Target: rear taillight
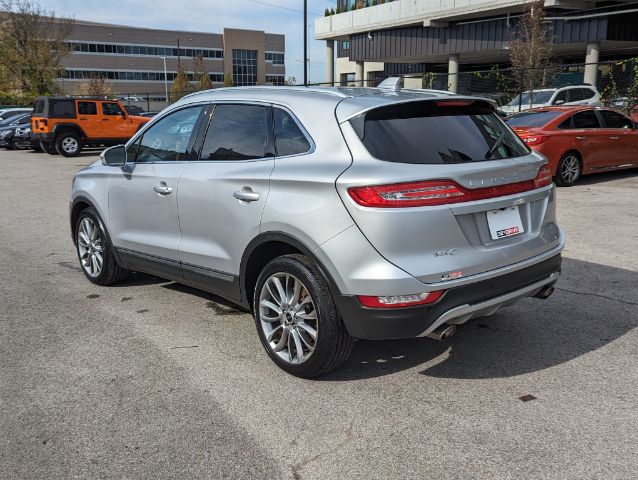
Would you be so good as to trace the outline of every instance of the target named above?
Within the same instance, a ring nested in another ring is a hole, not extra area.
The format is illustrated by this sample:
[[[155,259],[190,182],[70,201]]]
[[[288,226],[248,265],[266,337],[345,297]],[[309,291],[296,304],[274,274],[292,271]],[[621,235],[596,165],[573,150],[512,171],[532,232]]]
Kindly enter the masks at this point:
[[[474,189],[468,189],[451,180],[435,180],[386,185],[355,187],[348,189],[349,196],[358,204],[367,207],[394,208],[436,206],[474,201],[521,193],[543,187],[551,184],[552,178],[551,172],[548,166],[544,165],[533,180],[519,182],[497,186]]]
[[[433,303],[440,299],[444,292],[445,291],[435,291],[433,292],[414,294],[390,296],[358,296],[360,303],[364,306],[370,308],[396,308],[423,305]]]
[[[549,139],[549,137],[545,135],[521,135],[521,138],[527,145],[532,146],[538,145],[542,143],[543,143]]]
[[[552,174],[551,170],[547,164],[545,164],[540,168],[538,173],[534,180],[533,179],[534,184],[534,188],[539,188],[544,187],[552,183]]]

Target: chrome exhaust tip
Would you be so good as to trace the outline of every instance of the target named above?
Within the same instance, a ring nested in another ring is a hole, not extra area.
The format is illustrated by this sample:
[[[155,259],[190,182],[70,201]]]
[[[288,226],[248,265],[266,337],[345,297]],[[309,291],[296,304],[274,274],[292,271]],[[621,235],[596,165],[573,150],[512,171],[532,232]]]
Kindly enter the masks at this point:
[[[543,300],[548,298],[554,293],[555,289],[553,285],[549,285],[551,286],[546,286],[542,288],[539,292],[534,295],[534,298],[544,299]]]
[[[456,331],[456,325],[442,325],[426,335],[428,337],[436,340],[441,341],[452,336]]]

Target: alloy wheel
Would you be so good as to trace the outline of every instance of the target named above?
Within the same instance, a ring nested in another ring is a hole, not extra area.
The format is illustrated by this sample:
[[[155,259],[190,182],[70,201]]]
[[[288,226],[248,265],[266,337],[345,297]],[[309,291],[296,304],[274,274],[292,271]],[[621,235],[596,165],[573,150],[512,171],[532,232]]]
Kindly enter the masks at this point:
[[[580,175],[580,162],[578,158],[574,155],[570,155],[565,157],[561,163],[560,170],[560,176],[566,183],[571,184],[577,180]]]
[[[61,143],[61,147],[65,153],[72,154],[76,153],[79,147],[79,143],[78,143],[77,139],[76,139],[72,137],[68,137],[63,139]]]
[[[102,239],[99,229],[96,224],[91,218],[85,217],[82,220],[78,228],[77,239],[77,246],[82,266],[86,273],[90,276],[94,278],[99,276],[102,270],[104,261]]]
[[[284,361],[290,364],[300,364],[306,361],[313,353],[317,344],[318,332],[318,322],[316,308],[307,288],[298,278],[290,274],[281,272],[271,275],[264,284],[261,290],[259,300],[259,320],[269,348]]]

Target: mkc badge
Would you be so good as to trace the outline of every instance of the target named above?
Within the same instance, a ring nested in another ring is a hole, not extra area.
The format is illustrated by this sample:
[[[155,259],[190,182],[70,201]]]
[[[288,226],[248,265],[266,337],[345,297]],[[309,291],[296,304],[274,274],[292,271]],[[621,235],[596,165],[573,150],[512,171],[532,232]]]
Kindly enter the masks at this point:
[[[450,249],[442,250],[434,252],[434,256],[436,257],[447,256],[451,256],[456,255],[457,251],[458,253],[458,248],[452,248]]]

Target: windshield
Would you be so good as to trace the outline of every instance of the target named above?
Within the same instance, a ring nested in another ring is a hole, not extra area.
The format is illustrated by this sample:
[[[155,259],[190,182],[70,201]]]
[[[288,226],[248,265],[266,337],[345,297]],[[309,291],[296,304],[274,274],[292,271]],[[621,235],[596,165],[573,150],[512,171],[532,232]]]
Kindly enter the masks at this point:
[[[517,95],[513,100],[508,103],[508,106],[515,106],[519,105],[519,97],[520,99],[520,105],[530,105],[530,94],[532,99],[532,104],[545,104],[549,102],[555,90],[545,90],[541,91],[524,92],[520,95]]]
[[[512,115],[505,120],[510,127],[541,127],[548,123],[562,114],[564,112],[552,110],[554,111],[527,111]]]
[[[391,162],[417,164],[448,164],[494,160],[516,157],[528,154],[529,150],[492,109],[482,101],[460,106],[441,106],[444,102],[429,102],[413,102],[377,108],[350,121],[369,153],[378,159]]]

